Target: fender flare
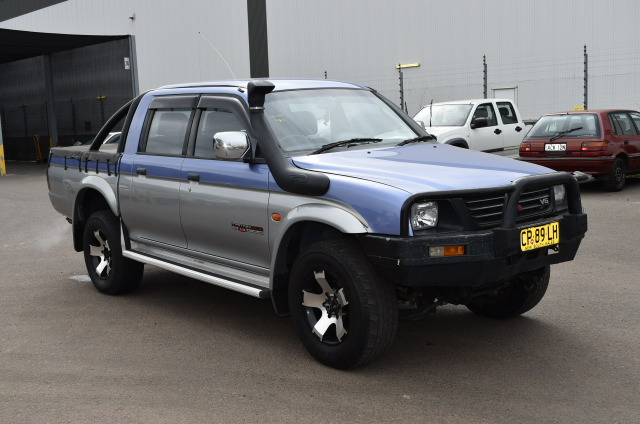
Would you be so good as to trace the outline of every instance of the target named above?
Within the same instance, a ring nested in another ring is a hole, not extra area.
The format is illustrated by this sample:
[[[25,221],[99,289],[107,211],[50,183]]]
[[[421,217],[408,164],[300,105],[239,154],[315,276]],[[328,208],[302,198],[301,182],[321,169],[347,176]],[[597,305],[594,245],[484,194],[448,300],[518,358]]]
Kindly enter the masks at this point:
[[[314,235],[320,239],[336,237],[342,234],[359,234],[371,232],[371,228],[359,214],[333,205],[319,204],[305,204],[291,210],[284,219],[285,226],[280,233],[273,245],[273,253],[271,263],[271,272],[269,284],[274,309],[278,315],[283,316],[288,315],[289,310],[287,296],[289,266],[288,262],[290,242],[305,228],[300,226],[309,223],[324,225],[328,230]],[[309,242],[319,241],[313,239],[313,235]]]
[[[99,192],[103,197],[114,215],[119,217],[119,212],[116,195],[109,183],[102,178],[97,176],[90,175],[84,178],[81,183],[83,189],[78,194],[76,198],[76,206],[74,209],[77,214],[78,203],[83,197],[83,193],[88,189],[93,189]]]
[[[291,210],[283,220],[286,223],[274,245],[274,250],[277,254],[272,256],[271,269],[275,269],[276,264],[282,247],[282,243],[287,237],[291,229],[297,224],[303,222],[313,222],[323,224],[333,228],[344,234],[359,234],[371,232],[371,228],[362,217],[358,216],[352,212],[335,206],[315,203],[317,204],[307,204],[299,206]]]
[[[455,138],[453,139],[447,140],[444,144],[460,146],[464,148],[469,149],[469,146],[468,141],[462,138]]]

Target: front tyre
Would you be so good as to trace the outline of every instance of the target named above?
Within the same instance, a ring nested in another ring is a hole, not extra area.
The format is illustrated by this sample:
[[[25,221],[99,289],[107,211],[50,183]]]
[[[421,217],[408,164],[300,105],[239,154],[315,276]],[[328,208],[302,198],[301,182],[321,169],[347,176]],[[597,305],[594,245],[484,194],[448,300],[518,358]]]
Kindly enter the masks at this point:
[[[89,275],[95,287],[102,293],[115,295],[133,291],[138,288],[143,272],[143,264],[123,257],[120,241],[119,221],[110,211],[102,210],[92,214],[87,221],[84,229],[83,240],[85,264]]]
[[[395,291],[392,286],[379,279],[354,240],[345,239],[321,241],[308,247],[296,260],[291,271],[288,296],[293,322],[301,341],[310,354],[321,363],[339,369],[347,369],[368,363],[379,357],[389,349],[394,339],[398,320]]]
[[[550,276],[550,267],[546,266],[537,270],[515,276],[507,284],[493,294],[480,296],[473,299],[467,306],[468,309],[477,314],[483,316],[498,319],[504,319],[514,317],[522,314],[530,310],[538,304],[543,297],[548,287]]]

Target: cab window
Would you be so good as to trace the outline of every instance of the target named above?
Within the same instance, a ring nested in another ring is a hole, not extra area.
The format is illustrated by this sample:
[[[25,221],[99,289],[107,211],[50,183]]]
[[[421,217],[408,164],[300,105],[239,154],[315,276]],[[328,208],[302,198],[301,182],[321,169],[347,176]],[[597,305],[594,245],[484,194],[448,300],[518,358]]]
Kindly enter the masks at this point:
[[[513,105],[509,102],[498,102],[497,104],[498,110],[502,120],[503,124],[512,124],[518,122],[515,111]]]
[[[194,156],[201,158],[215,158],[214,148],[214,135],[219,132],[236,131],[242,131],[247,132],[248,128],[234,112],[228,108],[218,107],[212,107],[203,111],[199,122],[196,138]]]
[[[473,119],[486,117],[488,120],[488,126],[494,126],[498,125],[497,119],[492,103],[486,103],[478,106],[475,112],[474,111]]]
[[[146,153],[162,155],[170,155],[174,156],[183,154],[189,121],[192,111],[191,109],[175,109],[158,109],[154,111],[150,124],[145,146],[143,151]]]

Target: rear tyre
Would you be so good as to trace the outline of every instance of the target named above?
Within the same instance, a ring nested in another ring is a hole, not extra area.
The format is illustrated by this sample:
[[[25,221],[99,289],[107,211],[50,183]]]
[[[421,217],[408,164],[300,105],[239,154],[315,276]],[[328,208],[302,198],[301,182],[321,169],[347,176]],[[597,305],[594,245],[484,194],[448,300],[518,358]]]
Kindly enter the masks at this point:
[[[606,178],[603,183],[606,190],[611,191],[620,191],[624,187],[626,180],[626,166],[624,161],[620,158],[616,158],[613,164],[612,171]]]
[[[93,213],[88,219],[84,229],[83,240],[85,264],[89,275],[95,287],[102,293],[114,295],[133,291],[138,288],[143,274],[143,264],[123,257],[120,240],[119,220],[109,211],[103,210]]]
[[[340,239],[319,242],[310,246],[298,257],[291,271],[289,289],[289,303],[294,325],[303,344],[310,354],[321,363],[339,369],[346,369],[365,364],[378,358],[389,349],[394,339],[398,320],[398,314],[395,292],[392,286],[379,279],[356,243],[352,240]]]
[[[495,294],[476,297],[466,307],[476,314],[490,318],[501,319],[511,318],[522,314],[530,310],[538,304],[543,297],[548,287],[550,276],[550,266],[545,266],[543,268],[513,277],[506,286],[498,290]]]

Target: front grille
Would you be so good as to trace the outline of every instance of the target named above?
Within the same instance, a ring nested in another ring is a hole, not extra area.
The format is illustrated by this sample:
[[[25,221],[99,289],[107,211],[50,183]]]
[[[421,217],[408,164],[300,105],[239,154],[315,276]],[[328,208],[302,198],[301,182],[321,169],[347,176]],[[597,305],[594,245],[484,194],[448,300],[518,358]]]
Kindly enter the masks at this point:
[[[488,196],[475,196],[472,198],[466,198],[464,200],[471,215],[477,225],[483,227],[490,226],[494,224],[499,224],[503,213],[503,210],[506,199],[506,194],[498,195],[494,195]]]
[[[548,188],[535,189],[537,190],[526,191],[521,194],[518,204],[517,220],[523,220],[530,217],[542,215],[551,210],[552,204],[551,205],[550,189]]]
[[[471,217],[477,226],[485,228],[488,227],[496,227],[500,225],[506,202],[508,197],[508,193],[500,194],[493,193],[488,195],[476,195],[464,198],[464,202]],[[551,212],[552,208],[551,197],[549,188],[533,189],[522,193],[518,202],[518,209],[516,217],[516,221],[523,221],[535,217],[539,217]]]

